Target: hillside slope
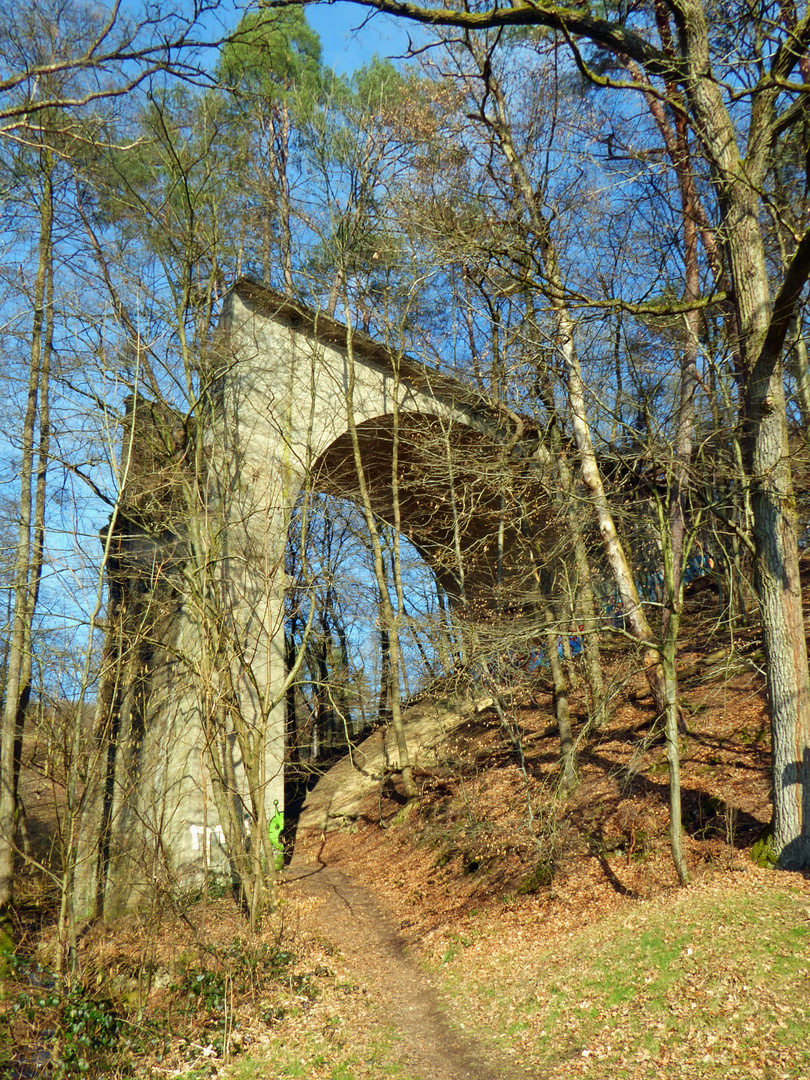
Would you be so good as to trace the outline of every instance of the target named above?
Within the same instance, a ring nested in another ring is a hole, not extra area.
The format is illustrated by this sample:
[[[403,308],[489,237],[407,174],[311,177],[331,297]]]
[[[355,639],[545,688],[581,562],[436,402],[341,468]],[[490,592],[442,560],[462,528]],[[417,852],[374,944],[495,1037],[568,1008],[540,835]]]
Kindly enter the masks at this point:
[[[754,635],[735,644],[712,642],[683,652],[680,676],[689,734],[682,738],[685,846],[693,883],[681,890],[669,857],[666,761],[645,681],[623,649],[606,656],[613,692],[609,721],[600,733],[585,737],[582,690],[572,696],[578,736],[578,789],[564,797],[557,788],[558,739],[543,678],[512,688],[508,711],[521,753],[488,702],[427,697],[409,712],[421,797],[407,806],[395,774],[386,772],[380,731],[324,777],[299,824],[292,861],[279,882],[279,907],[254,939],[231,896],[167,897],[148,912],[82,934],[80,953],[82,981],[68,997],[58,995],[48,974],[55,929],[51,892],[42,872],[26,877],[19,960],[0,1003],[8,1034],[0,1039],[0,1067],[17,1080],[55,1075],[209,1077],[348,1080],[493,1080],[520,1076],[565,1078],[755,1077],[803,1080],[810,1072],[810,884],[804,876],[763,869],[751,861],[752,846],[769,820],[769,731]],[[42,779],[34,770],[24,777],[42,840],[49,819]]]

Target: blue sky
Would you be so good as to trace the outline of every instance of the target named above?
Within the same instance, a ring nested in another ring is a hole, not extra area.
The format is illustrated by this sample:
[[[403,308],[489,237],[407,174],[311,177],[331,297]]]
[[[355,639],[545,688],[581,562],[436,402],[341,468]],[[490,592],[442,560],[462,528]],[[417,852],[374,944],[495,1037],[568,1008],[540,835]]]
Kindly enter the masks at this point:
[[[372,12],[368,9],[348,2],[338,2],[326,4],[311,4],[306,8],[307,20],[321,37],[324,63],[338,74],[349,74],[372,58],[375,53],[379,56],[393,58],[406,55],[408,43],[408,30],[413,37],[421,32],[417,25]]]

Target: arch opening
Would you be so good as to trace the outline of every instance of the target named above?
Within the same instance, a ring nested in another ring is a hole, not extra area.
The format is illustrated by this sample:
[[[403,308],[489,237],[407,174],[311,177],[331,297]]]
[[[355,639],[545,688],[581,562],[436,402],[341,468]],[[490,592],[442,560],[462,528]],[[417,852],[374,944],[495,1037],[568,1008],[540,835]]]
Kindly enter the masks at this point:
[[[256,845],[265,846],[268,817],[276,803],[283,807],[288,706],[295,695],[297,654],[288,641],[291,618],[301,623],[301,607],[291,616],[289,540],[317,497],[324,507],[346,499],[354,508],[342,516],[368,518],[424,577],[436,585],[435,601],[412,602],[421,586],[406,577],[383,585],[382,600],[396,594],[396,619],[433,615],[454,627],[451,610],[471,627],[488,627],[533,611],[537,585],[537,554],[555,531],[539,468],[520,423],[511,436],[503,414],[476,400],[472,390],[364,341],[342,347],[337,323],[327,326],[261,290],[234,290],[224,322],[223,375],[209,429],[200,437],[181,427],[204,459],[162,436],[177,418],[155,411],[155,452],[141,455],[146,470],[132,479],[131,499],[138,512],[119,519],[131,535],[122,539],[119,593],[130,598],[111,618],[107,646],[111,660],[100,718],[109,770],[88,806],[86,897],[93,908],[99,895],[118,897],[112,908],[130,907],[159,878],[195,884],[215,870],[256,877],[264,874]],[[321,632],[320,653],[301,658],[315,674],[301,708],[315,714],[321,748],[341,725],[351,732],[356,721],[348,704],[360,677],[363,634],[331,625],[328,572],[313,575],[310,555],[304,582],[309,604],[304,624]],[[414,636],[412,647],[429,666],[444,648],[446,670],[462,659],[465,643],[430,645]],[[145,547],[153,565],[161,561],[155,587],[135,603],[143,568],[133,553]],[[109,859],[100,861],[92,815],[103,815],[105,798],[110,808],[105,844]],[[149,663],[132,644],[148,621]],[[324,664],[339,672],[343,683],[320,676]],[[144,888],[132,888],[132,876],[140,874]],[[371,698],[381,688],[371,679]]]

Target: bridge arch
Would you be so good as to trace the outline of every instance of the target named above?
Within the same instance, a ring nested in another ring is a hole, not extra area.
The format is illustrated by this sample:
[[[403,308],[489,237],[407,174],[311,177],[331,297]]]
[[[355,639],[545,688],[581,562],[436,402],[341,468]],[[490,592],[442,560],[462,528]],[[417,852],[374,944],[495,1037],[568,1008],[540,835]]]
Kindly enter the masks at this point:
[[[483,607],[502,600],[507,583],[512,604],[528,597],[532,589],[522,499],[537,496],[537,480],[531,469],[532,436],[508,409],[493,408],[470,388],[383,346],[254,282],[242,281],[227,296],[218,333],[217,406],[205,433],[206,476],[204,501],[170,528],[148,530],[123,495],[115,555],[109,570],[111,607],[106,645],[107,671],[99,700],[99,723],[105,733],[107,770],[88,793],[78,891],[86,910],[116,912],[132,906],[162,880],[195,885],[205,873],[225,870],[236,821],[251,831],[249,785],[261,784],[265,807],[283,806],[286,661],[284,642],[285,547],[292,511],[303,490],[319,490],[357,498],[360,469],[376,515],[393,523],[392,451],[396,445],[400,527],[436,570],[446,591],[458,600]],[[159,472],[153,455],[141,452],[129,502],[133,505]],[[519,478],[523,491],[509,506],[499,475]],[[149,623],[149,648],[133,647],[133,625]],[[134,417],[136,441],[157,422]],[[169,488],[181,466],[161,463]],[[258,747],[258,758],[247,760],[242,748]]]

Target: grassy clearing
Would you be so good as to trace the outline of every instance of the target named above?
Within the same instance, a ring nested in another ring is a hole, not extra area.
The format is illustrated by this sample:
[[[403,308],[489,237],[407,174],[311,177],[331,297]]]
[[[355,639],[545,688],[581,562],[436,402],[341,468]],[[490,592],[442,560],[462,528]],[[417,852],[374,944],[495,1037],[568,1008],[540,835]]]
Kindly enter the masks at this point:
[[[559,1079],[576,1076],[628,1080],[679,1076],[695,1078],[763,1077],[767,1080],[804,1080],[810,1073],[810,895],[804,883],[795,887],[776,877],[732,890],[701,887],[612,915],[583,930],[572,930],[562,944],[546,943],[536,956],[499,951],[496,928],[485,946],[489,959],[482,965],[480,947],[447,959],[445,966],[458,1013],[482,1033],[514,1048],[520,1059]]]
[[[383,1034],[373,1041],[365,1041],[363,1032],[357,1031],[357,1040],[352,1038],[351,1045],[331,1043],[324,1047],[322,1034],[304,1030],[293,1033],[289,1031],[263,1045],[260,1053],[244,1057],[227,1071],[228,1080],[340,1080],[423,1080],[403,1072],[396,1060],[392,1040]]]

